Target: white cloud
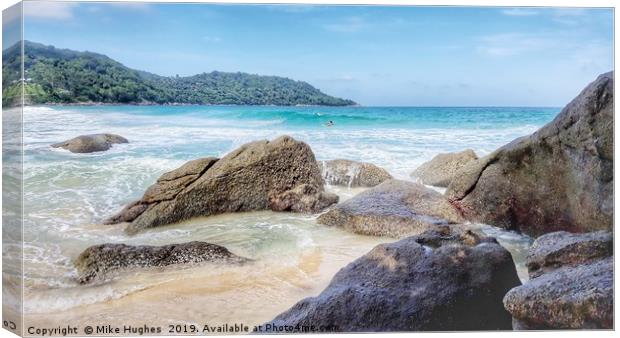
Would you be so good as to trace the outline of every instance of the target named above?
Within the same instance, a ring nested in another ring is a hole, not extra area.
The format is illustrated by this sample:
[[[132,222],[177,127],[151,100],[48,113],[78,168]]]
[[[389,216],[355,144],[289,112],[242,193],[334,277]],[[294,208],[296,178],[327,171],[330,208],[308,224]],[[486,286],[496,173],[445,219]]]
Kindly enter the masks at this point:
[[[319,7],[318,5],[300,4],[279,4],[275,5],[266,5],[265,8],[274,11],[279,11],[287,13],[304,13],[308,12],[313,11]]]
[[[76,3],[65,2],[38,1],[34,2],[24,2],[24,14],[25,20],[32,18],[55,20],[68,20],[73,18],[73,10],[76,6]]]
[[[314,81],[325,83],[329,83],[337,85],[340,84],[349,84],[354,82],[358,82],[361,80],[355,76],[351,74],[339,74],[332,77],[324,78],[319,78]]]
[[[336,81],[347,82],[356,81],[357,79],[351,75],[350,74],[346,74],[344,75],[343,75],[334,79]]]
[[[344,19],[340,22],[327,24],[323,25],[323,28],[329,31],[343,33],[352,33],[357,32],[363,29],[367,25],[364,19],[360,17],[349,17]]]
[[[480,43],[476,49],[481,53],[493,56],[510,56],[543,49],[550,48],[556,44],[555,40],[546,37],[517,33],[505,33],[503,34],[498,34],[490,35],[479,38]]]
[[[508,57],[527,54],[534,55],[540,55],[551,53],[554,57],[554,67],[564,69],[571,69],[589,75],[596,73],[600,73],[613,68],[613,42],[602,39],[591,39],[587,41],[575,36],[575,31],[569,32],[559,32],[542,34],[514,33],[498,34],[485,36],[478,39],[477,51],[491,57]]]
[[[535,16],[540,14],[537,10],[525,8],[509,8],[501,11],[502,14],[509,16]]]
[[[150,11],[151,9],[150,5],[148,3],[134,2],[110,2],[105,4],[109,5],[130,10],[141,11]]]
[[[586,10],[582,8],[562,8],[560,9],[555,9],[552,14],[552,19],[554,22],[570,26],[578,26],[583,22],[589,20]]]
[[[218,43],[222,41],[222,39],[220,37],[216,36],[204,36],[201,38],[205,41],[209,42]]]
[[[554,10],[554,16],[558,16],[579,17],[586,16],[587,12],[586,9],[582,8],[559,8]]]

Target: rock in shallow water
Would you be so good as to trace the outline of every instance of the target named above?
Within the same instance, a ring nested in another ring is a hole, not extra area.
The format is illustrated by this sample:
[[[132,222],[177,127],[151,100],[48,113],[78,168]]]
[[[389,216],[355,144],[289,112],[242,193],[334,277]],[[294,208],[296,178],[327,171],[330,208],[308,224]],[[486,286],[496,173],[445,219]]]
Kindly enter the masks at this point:
[[[171,265],[210,262],[242,263],[248,260],[233,254],[224,247],[204,242],[193,242],[160,246],[133,246],[122,244],[104,244],[92,246],[83,251],[75,262],[78,273],[78,280],[81,284],[107,280],[116,273],[131,269],[153,267],[162,267]]]
[[[504,303],[506,308],[514,318],[514,329],[533,329],[537,330],[552,329],[613,329],[613,257],[609,258],[592,263],[571,267],[564,267],[542,275],[529,281],[522,286],[513,289],[505,296]]]
[[[511,330],[511,315],[503,308],[502,299],[508,290],[520,284],[511,255],[492,238],[480,237],[468,231],[463,231],[451,226],[444,226],[417,236],[409,237],[394,243],[380,245],[342,269],[336,274],[327,288],[316,297],[304,299],[268,323],[273,326],[311,326],[339,332],[431,331],[476,330]]]
[[[148,189],[141,200],[131,203],[118,214],[108,219],[105,223],[131,222],[125,230],[132,234],[144,229],[173,223],[196,217],[213,215],[222,213],[265,210],[316,212],[337,201],[337,196],[324,192],[323,180],[316,160],[312,151],[308,145],[287,136],[283,136],[271,141],[259,141],[246,144],[230,153],[221,159],[207,158],[192,161],[177,169],[165,174],[152,186]]]
[[[589,85],[571,102],[566,106],[554,120],[530,136],[517,139],[487,156],[465,166],[452,181],[445,195],[459,208],[468,220],[521,231],[531,235],[536,235],[561,230],[580,232],[612,229],[613,214],[613,72],[601,75]]]
[[[323,161],[320,163],[323,177],[327,184],[354,187],[373,187],[393,177],[384,169],[373,164],[341,159],[333,160]]]
[[[613,235],[607,232],[598,232],[583,234],[573,234],[566,232],[557,232],[544,235],[536,239],[529,251],[527,261],[528,271],[532,279],[523,285],[511,290],[504,299],[505,308],[514,316],[514,329],[608,329],[613,327]]]
[[[429,161],[423,164],[410,174],[411,176],[419,179],[421,183],[439,187],[447,187],[460,169],[470,162],[478,159],[478,158],[472,149],[468,149],[461,152],[439,154]]]
[[[603,231],[581,234],[575,234],[562,231],[547,234],[537,238],[532,245],[529,250],[526,263],[530,278],[535,278],[543,274],[564,266],[574,266],[587,263],[613,255],[613,237],[612,233]]]
[[[72,139],[51,145],[53,148],[62,148],[70,151],[74,153],[88,153],[105,151],[111,148],[113,144],[129,143],[127,139],[121,136],[113,134],[94,134],[90,135],[82,135]]]
[[[336,205],[318,218],[318,222],[325,225],[342,227],[352,232],[366,235],[385,236],[399,238],[420,233],[437,226],[453,223],[460,223],[462,219],[457,210],[439,193],[420,184],[406,181],[392,179],[361,193],[346,201]]]
[[[311,213],[318,212],[333,204],[338,202],[339,198],[336,194],[319,191],[317,187],[303,183],[295,188],[282,193],[271,198],[270,203],[271,210],[276,211],[290,211],[304,213]]]

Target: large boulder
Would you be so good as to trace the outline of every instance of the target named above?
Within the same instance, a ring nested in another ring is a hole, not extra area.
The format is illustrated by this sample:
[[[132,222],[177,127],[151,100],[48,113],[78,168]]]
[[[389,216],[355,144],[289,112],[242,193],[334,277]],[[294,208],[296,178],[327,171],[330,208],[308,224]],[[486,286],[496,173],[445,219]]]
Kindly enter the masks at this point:
[[[613,237],[610,232],[600,232],[576,234],[565,232],[550,233],[537,238],[528,252],[527,263],[528,271],[531,279],[523,285],[511,290],[504,299],[505,308],[512,314],[514,329],[580,329],[613,328]]]
[[[74,153],[89,153],[109,150],[113,144],[129,143],[127,139],[119,135],[104,133],[106,134],[100,134],[82,135],[69,140],[50,145],[55,148],[62,148],[70,151]]]
[[[473,233],[446,226],[392,243],[379,245],[365,255],[346,266],[337,273],[325,290],[316,297],[306,298],[262,327],[269,331],[279,331],[281,327],[296,329],[312,328],[340,332],[432,331],[481,330],[511,330],[511,315],[503,308],[502,299],[506,292],[520,283],[511,255],[492,238],[478,236]]]
[[[237,256],[221,246],[204,242],[193,242],[160,246],[133,246],[122,244],[104,244],[92,246],[83,251],[74,263],[78,273],[78,280],[81,284],[106,281],[120,272],[132,269],[154,267],[162,267],[179,264],[191,264],[207,262],[244,263],[247,259]]]
[[[424,163],[411,173],[411,177],[415,177],[423,184],[441,187],[447,187],[455,176],[457,172],[467,164],[478,159],[477,155],[470,149],[459,152],[438,154],[429,161]]]
[[[577,234],[562,231],[546,234],[537,238],[529,249],[526,264],[530,278],[534,278],[546,273],[554,270],[560,267],[581,265],[613,255],[613,237],[612,233],[603,231]]]
[[[287,136],[283,136],[271,141],[259,141],[246,144],[230,153],[221,159],[205,158],[189,162],[179,168],[161,176],[153,186],[149,187],[141,199],[128,205],[118,214],[108,219],[106,223],[130,222],[126,229],[127,233],[132,234],[144,229],[173,223],[196,217],[232,212],[266,210],[316,212],[337,201],[337,196],[325,192],[319,168],[312,151],[308,145]]]
[[[483,158],[468,164],[457,174],[446,191],[446,195],[468,220],[516,230],[533,235],[562,230],[573,232],[583,232],[612,229],[613,215],[613,72],[600,76],[567,105],[554,120],[530,136],[519,138]]]
[[[178,194],[195,181],[217,162],[220,159],[213,157],[207,157],[189,161],[176,169],[166,173],[159,177],[155,184],[151,185],[146,191],[141,199],[128,204],[117,214],[105,220],[103,224],[113,224],[125,222],[132,222],[148,209],[153,204],[173,200]]]
[[[588,264],[559,268],[552,272],[543,274],[516,288],[507,293],[504,300],[505,308],[514,316],[514,328],[519,330],[532,329],[538,330],[549,329],[613,329],[613,302],[614,298],[613,285],[613,256]]]
[[[347,230],[359,234],[400,238],[421,233],[436,226],[462,222],[462,219],[458,212],[443,195],[418,183],[392,179],[359,194],[348,200],[334,206],[318,218],[318,222],[325,225],[342,227]]]
[[[321,161],[321,168],[323,177],[326,183],[332,185],[336,185],[352,187],[373,187],[393,177],[384,169],[373,164],[342,159]]]

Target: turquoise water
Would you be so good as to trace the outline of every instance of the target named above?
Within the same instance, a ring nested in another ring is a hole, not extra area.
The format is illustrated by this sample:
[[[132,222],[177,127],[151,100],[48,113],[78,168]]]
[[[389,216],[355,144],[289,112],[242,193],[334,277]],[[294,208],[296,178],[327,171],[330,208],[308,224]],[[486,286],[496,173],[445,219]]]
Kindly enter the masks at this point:
[[[223,155],[247,142],[287,134],[310,144],[318,160],[343,158],[373,163],[384,168],[397,178],[408,179],[411,171],[437,154],[471,148],[481,157],[514,139],[531,133],[553,119],[560,108],[390,107],[275,107],[211,106],[54,106],[50,107],[26,107],[24,111],[24,140],[25,144],[24,193],[26,215],[24,224],[26,285],[28,289],[26,311],[61,310],[121,297],[143,287],[150,287],[156,276],[109,286],[106,292],[76,286],[72,262],[82,250],[91,245],[106,242],[122,242],[134,244],[161,244],[195,240],[205,240],[226,246],[234,252],[262,261],[274,256],[274,262],[282,266],[283,252],[291,259],[291,267],[312,248],[321,248],[323,255],[334,255],[320,262],[334,261],[344,264],[376,244],[380,239],[368,239],[316,224],[313,216],[278,213],[241,215],[194,222],[184,226],[165,227],[127,238],[120,227],[100,226],[102,220],[115,213],[127,203],[138,198],[161,174],[198,157]],[[110,151],[88,154],[73,154],[64,150],[51,148],[50,144],[83,134],[114,132],[129,139],[129,144],[115,145]],[[508,234],[506,241],[517,243],[510,250],[522,261],[528,240]],[[339,266],[329,266],[320,277],[308,277],[307,284],[319,288]],[[284,290],[294,296],[300,292],[286,281],[273,286],[274,295]],[[356,193],[342,189],[336,192],[345,197]],[[324,125],[329,121],[335,122],[331,128]],[[297,299],[292,295],[288,303]],[[337,237],[341,242],[331,243]]]
[[[268,125],[276,125],[287,128],[299,129],[318,128],[331,120],[335,122],[335,128],[402,128],[415,129],[444,128],[448,129],[459,128],[486,129],[507,128],[525,125],[539,125],[547,122],[559,112],[559,108],[511,107],[283,107],[261,106],[108,106],[62,107],[52,107],[54,110],[77,110],[85,114],[116,113],[120,112],[137,117],[170,117],[196,119],[220,125],[231,125],[242,128],[252,128]],[[126,120],[118,120],[119,124],[125,124]]]
[[[311,145],[318,159],[343,158],[373,162],[392,170],[395,175],[403,177],[416,166],[438,153],[471,148],[482,155],[515,138],[532,132],[549,121],[559,112],[559,108],[387,107],[267,107],[219,106],[118,106],[60,107],[32,107],[37,111],[26,131],[26,141],[36,160],[40,154],[46,160],[60,160],[68,155],[58,153],[50,158],[47,144],[83,133],[116,132],[130,139],[132,143],[128,148],[131,154],[149,159],[185,160],[208,155],[220,156],[245,142],[287,134],[302,139]],[[114,152],[95,156],[115,157]],[[326,127],[327,121],[333,121],[333,127]]]

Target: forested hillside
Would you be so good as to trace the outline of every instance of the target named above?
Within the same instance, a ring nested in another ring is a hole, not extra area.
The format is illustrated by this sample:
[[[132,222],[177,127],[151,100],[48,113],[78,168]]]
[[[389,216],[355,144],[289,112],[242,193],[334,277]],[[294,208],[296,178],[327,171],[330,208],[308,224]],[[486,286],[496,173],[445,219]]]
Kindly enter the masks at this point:
[[[336,106],[353,105],[355,102],[326,95],[308,83],[275,76],[263,76],[241,73],[212,72],[185,77],[167,77],[131,69],[104,55],[90,52],[80,52],[26,41],[24,49],[25,91],[28,103],[103,103],[164,104],[227,104],[250,105],[325,105]],[[19,73],[19,44],[3,50],[3,104],[5,99],[14,96],[18,83],[14,75]]]

